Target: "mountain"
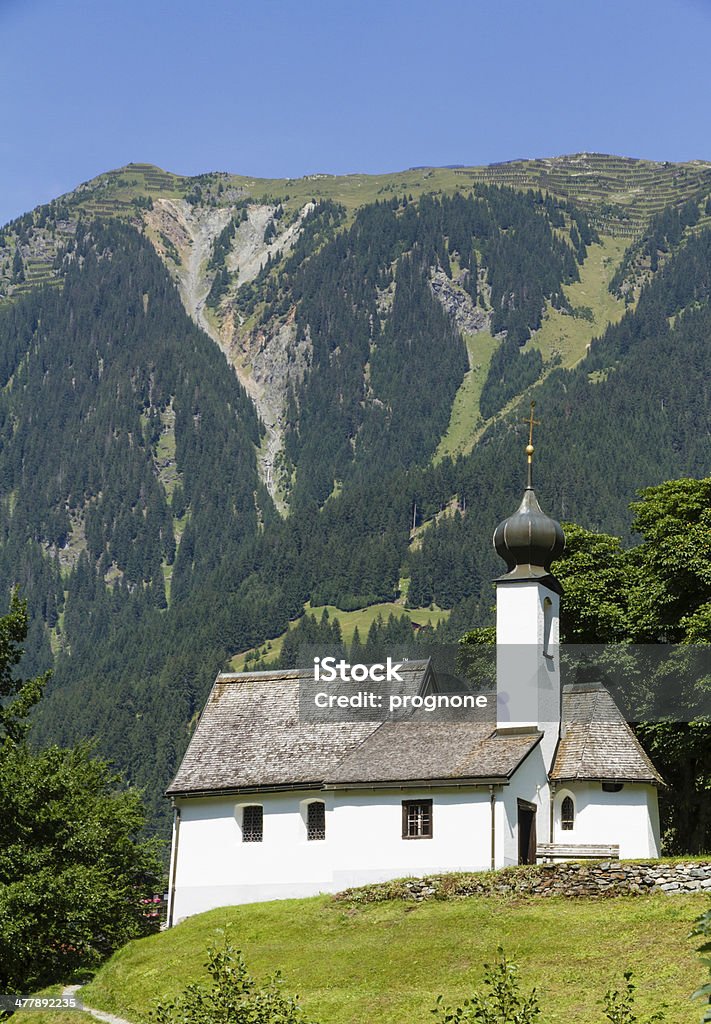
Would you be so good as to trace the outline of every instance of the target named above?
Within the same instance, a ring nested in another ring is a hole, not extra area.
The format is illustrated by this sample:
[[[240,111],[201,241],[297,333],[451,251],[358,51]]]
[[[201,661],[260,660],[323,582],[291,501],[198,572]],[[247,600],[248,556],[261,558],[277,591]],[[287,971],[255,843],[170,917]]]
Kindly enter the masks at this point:
[[[218,173],[187,179],[141,164],[110,172],[4,226],[0,236],[0,591],[16,583],[28,597],[32,620],[25,669],[55,668],[53,682],[36,718],[37,739],[67,741],[91,734],[130,779],[146,786],[158,822],[163,814],[161,795],[215,672],[240,651],[262,652],[309,609],[331,606],[331,619],[302,619],[297,635],[312,643],[339,638],[332,606],[350,613],[388,603],[421,622],[429,606],[441,640],[488,621],[496,562],[488,542],[493,525],[511,510],[522,488],[523,406],[533,395],[539,406],[537,485],[548,513],[630,539],[627,505],[641,486],[708,471],[711,250],[711,163],[666,164],[584,154],[477,168],[415,169],[397,174],[266,181]]]

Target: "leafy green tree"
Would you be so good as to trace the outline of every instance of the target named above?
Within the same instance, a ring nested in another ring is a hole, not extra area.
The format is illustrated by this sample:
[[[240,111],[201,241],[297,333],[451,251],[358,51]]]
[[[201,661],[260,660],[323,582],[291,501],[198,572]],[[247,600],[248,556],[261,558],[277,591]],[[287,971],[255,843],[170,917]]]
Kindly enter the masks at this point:
[[[630,636],[637,642],[677,643],[684,645],[711,644],[711,479],[670,481],[642,491],[642,500],[633,504],[634,528],[644,536],[644,542],[629,554],[639,571],[631,574],[630,599]],[[670,788],[661,801],[666,821],[666,846],[675,852],[707,850],[711,833],[711,765],[708,754],[711,743],[711,719],[691,712],[686,721],[663,721],[639,726],[639,735]],[[677,681],[680,716],[683,720],[685,704],[692,708],[696,690],[709,686],[709,680],[678,682],[688,677],[682,664]],[[652,688],[664,685],[664,677],[649,681]]]
[[[641,491],[641,500],[633,504],[633,529],[644,536],[643,544],[634,552],[644,572],[634,588],[632,606],[634,639],[638,642],[689,642],[691,629],[695,642],[711,642],[711,630],[704,635],[700,628],[711,607],[711,478],[701,480],[687,479],[669,481]]]
[[[25,736],[28,728],[27,715],[40,699],[50,674],[23,681],[16,678],[14,671],[23,655],[22,644],[27,634],[28,622],[26,602],[20,599],[15,588],[11,596],[9,613],[0,618],[0,746],[7,741],[18,742]]]
[[[139,793],[126,788],[103,760],[92,757],[88,745],[66,750],[53,746],[35,753],[24,741],[27,713],[39,697],[47,677],[23,681],[14,680],[12,670],[20,660],[27,625],[25,606],[14,593],[9,613],[0,620],[0,674],[3,696],[0,743],[0,992],[23,991],[69,978],[77,972],[96,967],[106,956],[132,938],[144,935],[154,928],[142,902],[154,894],[161,872],[156,841],[139,838],[146,821]]]
[[[574,524],[565,524],[566,547],[563,559],[556,563],[554,571],[562,583],[565,595],[562,606],[561,638],[564,643],[595,643],[623,641],[629,637],[628,606],[627,596],[632,568],[622,548],[619,538],[593,533]]]

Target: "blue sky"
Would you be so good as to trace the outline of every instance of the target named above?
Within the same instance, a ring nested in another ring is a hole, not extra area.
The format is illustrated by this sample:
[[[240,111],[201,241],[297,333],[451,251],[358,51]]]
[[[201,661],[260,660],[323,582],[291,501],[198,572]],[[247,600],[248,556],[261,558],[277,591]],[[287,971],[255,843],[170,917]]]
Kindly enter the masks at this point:
[[[296,176],[316,172],[384,172],[416,165],[479,164],[525,156],[547,156],[584,150],[670,160],[711,159],[711,77],[707,71],[711,36],[711,0],[426,0],[189,0],[0,0],[2,99],[0,106],[0,223],[101,172],[134,161],[147,161],[186,175],[216,169],[261,176]]]

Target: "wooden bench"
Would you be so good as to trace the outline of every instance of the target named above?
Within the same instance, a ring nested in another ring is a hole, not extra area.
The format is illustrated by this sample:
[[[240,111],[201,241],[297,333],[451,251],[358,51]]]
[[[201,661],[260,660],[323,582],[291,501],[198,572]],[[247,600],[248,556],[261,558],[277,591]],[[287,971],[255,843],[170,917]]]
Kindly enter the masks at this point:
[[[572,844],[550,843],[538,843],[536,849],[536,859],[547,859],[562,858],[575,860],[582,859],[619,859],[619,845],[603,844]]]

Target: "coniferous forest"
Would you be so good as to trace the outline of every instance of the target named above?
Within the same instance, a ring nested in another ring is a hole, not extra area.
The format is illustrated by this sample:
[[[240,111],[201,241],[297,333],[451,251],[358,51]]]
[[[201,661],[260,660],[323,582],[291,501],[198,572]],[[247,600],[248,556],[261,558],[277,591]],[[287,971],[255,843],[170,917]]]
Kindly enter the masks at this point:
[[[72,218],[58,203],[4,229],[15,240],[17,292],[0,309],[0,587],[7,602],[14,584],[29,601],[24,674],[54,671],[34,718],[34,741],[71,743],[90,736],[130,782],[144,786],[154,829],[163,830],[168,808],[162,797],[215,675],[234,656],[283,633],[309,603],[351,610],[383,602],[450,611],[446,624],[423,634],[448,642],[492,621],[492,579],[501,569],[489,542],[494,526],[517,506],[524,483],[524,408],[533,397],[543,420],[537,430],[536,488],[546,513],[633,546],[641,541],[628,507],[641,488],[683,477],[707,477],[711,407],[711,234],[703,195],[652,219],[611,276],[610,288],[628,300],[622,320],[601,328],[581,360],[567,368],[542,353],[535,343],[547,309],[574,316],[566,294],[601,235],[573,202],[537,191],[478,184],[458,191],[379,199],[352,212],[326,198],[310,204],[290,252],[273,251],[251,281],[231,280],[226,257],[249,217],[250,204],[242,200],[213,245],[207,305],[268,333],[293,325],[295,343],[309,350],[303,372],[288,377],[280,462],[287,515],[274,501],[258,464],[267,429],[222,350],[190,318],[168,269],[180,256],[156,245],[139,217],[80,216],[58,246],[53,283],[21,288],[23,238]],[[454,309],[485,325],[496,343],[480,387],[478,440],[464,455],[435,457],[471,365],[463,331]],[[339,640],[337,625],[306,618],[300,628],[306,642]],[[290,214],[274,202],[264,244],[276,245]],[[394,619],[371,643],[412,630]],[[449,308],[432,286],[437,277]]]

